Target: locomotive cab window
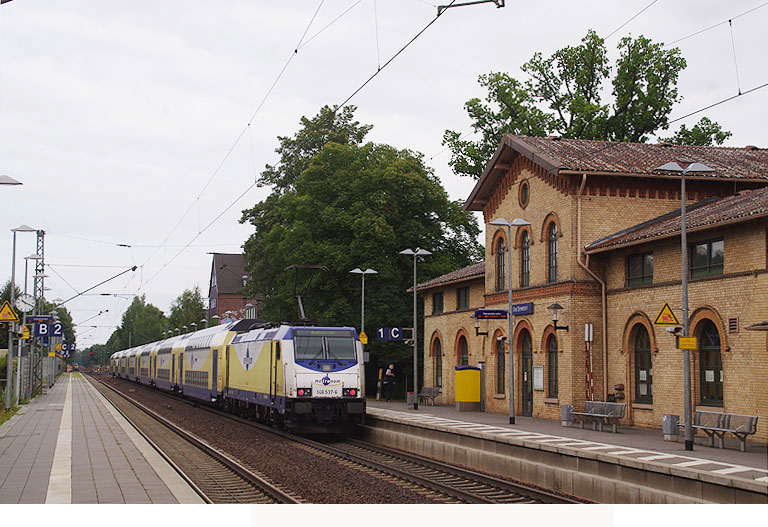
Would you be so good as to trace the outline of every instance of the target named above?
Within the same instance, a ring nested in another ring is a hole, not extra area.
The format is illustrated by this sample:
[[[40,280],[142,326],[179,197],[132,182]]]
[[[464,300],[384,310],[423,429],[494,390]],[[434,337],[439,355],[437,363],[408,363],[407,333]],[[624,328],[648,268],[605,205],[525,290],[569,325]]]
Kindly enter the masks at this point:
[[[340,330],[316,330],[294,329],[295,360],[356,360],[356,354],[354,337],[352,331]]]

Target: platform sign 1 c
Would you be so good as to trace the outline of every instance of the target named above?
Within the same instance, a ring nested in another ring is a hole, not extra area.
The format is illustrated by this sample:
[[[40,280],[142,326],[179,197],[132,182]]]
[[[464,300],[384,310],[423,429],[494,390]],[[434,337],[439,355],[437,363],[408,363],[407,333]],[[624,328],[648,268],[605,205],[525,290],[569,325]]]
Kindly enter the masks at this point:
[[[377,333],[377,340],[392,341],[398,341],[403,340],[403,328],[397,327],[393,327],[391,328],[378,328]]]
[[[653,324],[660,325],[680,325],[680,323],[672,311],[668,303],[665,303]]]

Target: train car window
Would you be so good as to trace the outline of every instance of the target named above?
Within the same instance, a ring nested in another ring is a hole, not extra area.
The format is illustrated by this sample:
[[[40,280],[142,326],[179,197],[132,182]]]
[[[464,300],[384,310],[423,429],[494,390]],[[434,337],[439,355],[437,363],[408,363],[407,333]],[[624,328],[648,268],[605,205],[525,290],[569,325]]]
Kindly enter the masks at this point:
[[[355,360],[356,356],[354,334],[349,330],[318,330],[294,329],[295,360],[315,360],[319,359],[344,360]]]
[[[330,336],[326,338],[328,349],[328,358],[332,359],[351,360],[356,359],[355,344],[351,334],[344,336]]]
[[[314,335],[309,332],[302,332],[294,331],[295,349],[295,358],[298,360],[312,360],[324,358],[323,337],[319,335]]]

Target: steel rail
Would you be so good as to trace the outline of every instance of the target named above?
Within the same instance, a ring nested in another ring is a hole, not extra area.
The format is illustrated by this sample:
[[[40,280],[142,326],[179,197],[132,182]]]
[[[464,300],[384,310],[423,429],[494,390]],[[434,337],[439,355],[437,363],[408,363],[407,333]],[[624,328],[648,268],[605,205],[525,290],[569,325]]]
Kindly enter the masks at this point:
[[[301,503],[292,496],[242,465],[232,458],[176,425],[145,406],[91,375],[87,377],[92,379],[141,411],[208,456],[234,473],[250,485],[277,503],[286,503],[294,504]],[[126,416],[129,422],[152,444],[165,459],[170,460],[169,456],[156,446],[136,424]],[[210,503],[214,502],[196,484],[192,483],[192,487],[205,500]],[[186,481],[190,482],[190,478],[171,460],[171,465]],[[110,401],[122,415],[126,415],[115,404]],[[223,491],[227,491],[228,486],[223,485],[219,486]],[[239,501],[236,496],[232,496],[235,501]]]

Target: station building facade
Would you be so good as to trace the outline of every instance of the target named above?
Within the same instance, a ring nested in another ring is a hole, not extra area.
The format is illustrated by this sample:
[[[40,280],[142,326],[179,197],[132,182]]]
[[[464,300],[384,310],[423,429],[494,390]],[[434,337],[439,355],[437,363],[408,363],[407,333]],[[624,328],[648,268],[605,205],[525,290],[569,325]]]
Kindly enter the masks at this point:
[[[698,338],[699,348],[691,352],[692,399],[695,408],[759,416],[757,438],[768,440],[768,237],[768,151],[760,149],[619,143],[506,135],[464,204],[467,210],[482,211],[486,226],[486,260],[418,285],[425,301],[424,384],[442,387],[438,402],[453,404],[455,365],[485,363],[485,411],[504,413],[509,411],[508,320],[474,320],[475,309],[507,309],[510,272],[513,304],[523,312],[513,318],[515,415],[560,419],[562,404],[582,408],[585,400],[615,400],[627,403],[626,424],[660,429],[664,413],[683,416],[682,352],[676,348],[676,337],[655,322],[665,303],[682,323],[681,184],[680,173],[656,169],[673,160],[683,168],[696,161],[714,169],[710,172],[690,172],[686,176],[690,334]],[[510,240],[506,228],[488,224],[498,218],[527,220],[531,226],[513,228]],[[556,329],[549,306],[563,306]]]

